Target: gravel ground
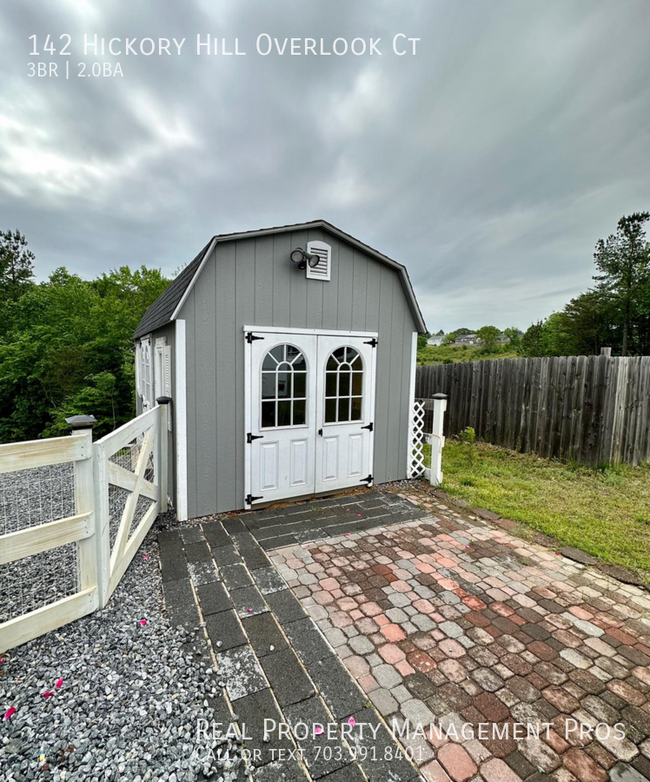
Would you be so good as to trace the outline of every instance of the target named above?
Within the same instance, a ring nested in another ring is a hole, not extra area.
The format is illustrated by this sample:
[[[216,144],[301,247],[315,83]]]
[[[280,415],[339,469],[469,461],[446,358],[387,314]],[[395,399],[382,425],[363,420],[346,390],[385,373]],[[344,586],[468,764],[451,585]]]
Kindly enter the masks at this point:
[[[106,608],[11,651],[0,664],[0,777],[4,781],[42,779],[65,780],[180,780],[210,779],[233,782],[242,763],[239,743],[220,738],[213,746],[213,753],[221,752],[221,760],[204,763],[205,747],[195,747],[196,719],[214,719],[209,700],[217,695],[217,676],[191,653],[191,637],[181,628],[171,628],[164,613],[156,536],[160,529],[172,524],[169,519],[158,519]]]
[[[70,463],[0,474],[0,535],[16,532],[36,525],[73,515],[75,511],[73,465]],[[75,593],[77,589],[77,544],[68,544],[21,560],[15,563],[0,565],[0,623],[4,622]]]

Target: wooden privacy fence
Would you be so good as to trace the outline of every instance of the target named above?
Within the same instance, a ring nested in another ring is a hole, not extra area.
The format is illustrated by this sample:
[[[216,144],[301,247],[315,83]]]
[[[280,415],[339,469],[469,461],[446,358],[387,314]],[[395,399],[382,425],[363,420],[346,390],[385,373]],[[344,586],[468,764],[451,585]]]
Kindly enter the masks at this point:
[[[650,460],[650,357],[593,356],[507,359],[417,367],[416,398],[428,399],[438,391],[449,395],[445,432],[450,435],[457,434],[467,427],[473,427],[480,440],[524,452],[534,452],[543,457],[570,460],[593,466],[603,463],[621,462],[634,465]]]
[[[0,653],[81,617],[105,605],[123,575],[158,513],[167,509],[167,400],[96,442],[92,443],[92,418],[69,419],[74,428],[71,436],[0,446]]]

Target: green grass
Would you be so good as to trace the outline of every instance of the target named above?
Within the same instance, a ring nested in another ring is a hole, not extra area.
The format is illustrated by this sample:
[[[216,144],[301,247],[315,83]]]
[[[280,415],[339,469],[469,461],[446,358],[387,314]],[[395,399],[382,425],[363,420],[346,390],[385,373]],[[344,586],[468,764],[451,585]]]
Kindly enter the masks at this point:
[[[566,545],[574,546],[598,557],[603,561],[645,572],[650,583],[650,463],[640,467],[614,466],[597,470],[521,454],[480,443],[470,446],[448,439],[443,452],[444,491],[469,501],[474,507],[483,507],[555,538]]]
[[[483,348],[472,346],[442,346],[428,346],[418,351],[417,360],[420,365],[466,362],[478,360],[486,360],[506,358],[517,358],[518,354],[504,346],[491,353],[485,353]]]

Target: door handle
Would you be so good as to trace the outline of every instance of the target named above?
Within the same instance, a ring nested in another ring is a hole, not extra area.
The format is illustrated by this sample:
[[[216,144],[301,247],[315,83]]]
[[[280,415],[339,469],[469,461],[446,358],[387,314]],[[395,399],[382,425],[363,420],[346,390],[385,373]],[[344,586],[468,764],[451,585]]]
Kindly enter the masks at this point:
[[[374,428],[374,426],[373,422],[372,422],[365,426],[360,427],[363,429],[366,429],[372,432]]]
[[[321,436],[323,436],[323,430],[321,427],[318,431],[318,435]]]

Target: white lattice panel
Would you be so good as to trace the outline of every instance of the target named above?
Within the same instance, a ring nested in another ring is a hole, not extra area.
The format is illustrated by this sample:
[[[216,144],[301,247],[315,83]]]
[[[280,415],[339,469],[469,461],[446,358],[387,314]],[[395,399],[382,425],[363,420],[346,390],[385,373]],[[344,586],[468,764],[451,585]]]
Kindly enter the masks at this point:
[[[424,475],[425,468],[424,457],[424,447],[425,435],[424,431],[425,415],[425,408],[422,402],[414,400],[413,405],[412,434],[412,439],[410,447],[410,454],[409,477],[418,477]]]

